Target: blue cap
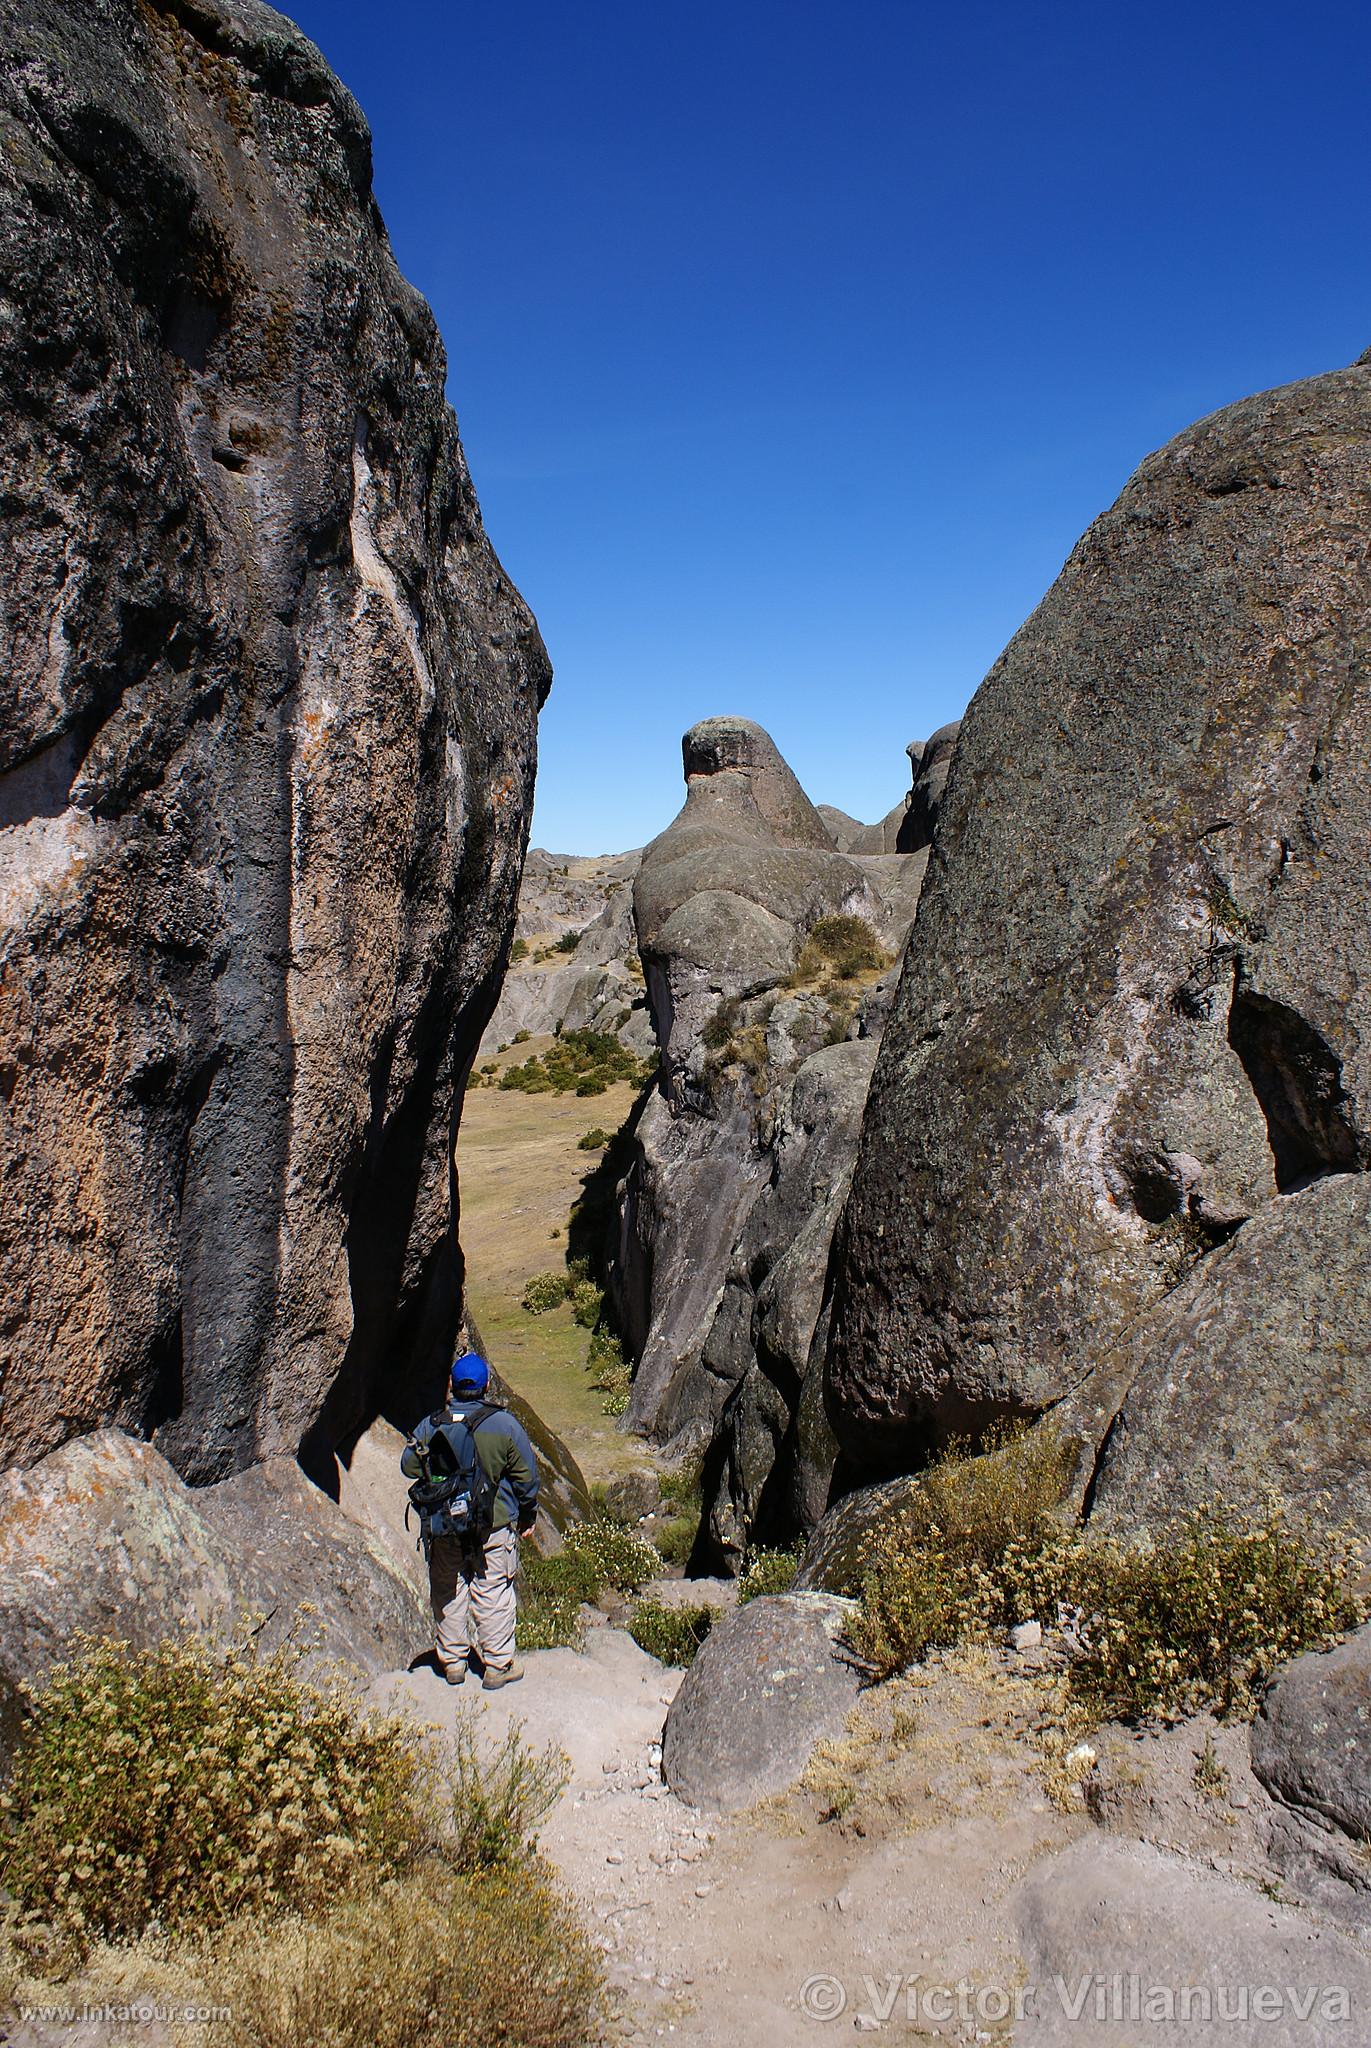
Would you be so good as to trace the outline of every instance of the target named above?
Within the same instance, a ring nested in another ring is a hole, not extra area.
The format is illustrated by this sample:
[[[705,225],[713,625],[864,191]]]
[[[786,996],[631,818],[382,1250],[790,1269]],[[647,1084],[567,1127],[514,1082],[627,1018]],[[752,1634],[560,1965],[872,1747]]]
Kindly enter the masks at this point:
[[[451,1384],[454,1394],[483,1395],[487,1389],[489,1381],[489,1365],[478,1353],[466,1352],[453,1363],[451,1374]]]

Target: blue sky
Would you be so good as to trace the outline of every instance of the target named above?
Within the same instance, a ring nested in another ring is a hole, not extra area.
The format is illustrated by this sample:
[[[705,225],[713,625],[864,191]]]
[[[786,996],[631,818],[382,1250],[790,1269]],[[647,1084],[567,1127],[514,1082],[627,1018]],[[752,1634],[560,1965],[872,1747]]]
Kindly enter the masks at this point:
[[[360,99],[374,127],[377,190],[401,265],[432,301],[448,346],[452,394],[491,539],[540,621],[557,673],[543,721],[535,842],[565,852],[620,850],[661,830],[681,802],[679,734],[698,717],[736,711],[768,726],[812,796],[872,820],[906,788],[905,743],[959,714],[991,662],[1141,457],[1193,419],[1245,393],[1348,362],[1371,343],[1365,142],[1371,11],[1348,5],[921,5],[909,0],[698,0],[688,8],[619,0],[303,1],[292,10]]]

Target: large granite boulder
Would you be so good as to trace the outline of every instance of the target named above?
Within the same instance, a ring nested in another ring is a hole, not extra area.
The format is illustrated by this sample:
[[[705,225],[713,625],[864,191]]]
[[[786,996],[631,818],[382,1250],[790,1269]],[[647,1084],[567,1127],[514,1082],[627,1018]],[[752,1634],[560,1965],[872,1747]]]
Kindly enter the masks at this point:
[[[877,1044],[868,1038],[820,1048],[801,1063],[778,1108],[769,1180],[755,1201],[733,1248],[721,1300],[700,1360],[716,1391],[717,1441],[725,1452],[710,1519],[714,1547],[736,1567],[747,1544],[788,1541],[798,1527],[810,1527],[825,1506],[835,1450],[819,1399],[823,1356],[814,1356],[834,1229],[846,1195]]]
[[[662,1089],[639,1123],[637,1160],[626,1190],[614,1283],[637,1368],[628,1416],[630,1425],[668,1436],[687,1424],[711,1421],[719,1403],[698,1378],[699,1357],[720,1300],[732,1246],[766,1175],[767,1136],[758,1122],[758,1105],[771,1086],[764,1029],[809,928],[821,917],[847,914],[880,919],[881,897],[858,863],[844,857],[766,732],[748,720],[715,718],[691,728],[682,741],[688,799],[674,823],[645,850],[634,888],[634,917],[662,1064]]]
[[[1300,1400],[1276,1390],[1283,1359],[1302,1373],[1301,1335],[1315,1311],[1308,1286],[1284,1309],[1264,1283],[1248,1290],[1255,1342],[1243,1356],[1241,1267],[1214,1254],[1245,1230],[1288,1270],[1331,1252],[1335,1211],[1357,1209],[1356,1190],[1301,1193],[1324,1177],[1360,1173],[1371,1158],[1371,861],[1371,566],[1362,540],[1371,424],[1371,368],[1359,366],[1242,402],[1189,430],[1145,462],[988,676],[961,727],[893,1016],[882,1040],[837,1262],[827,1400],[839,1441],[869,1477],[910,1468],[939,1440],[1062,1401],[1193,1274],[1139,1366],[1134,1476],[1207,1415],[1227,1429],[1252,1388],[1280,1449],[1276,1475],[1313,1468],[1326,1425],[1301,1444]],[[1208,1346],[1208,1274],[1228,1386],[1196,1392]],[[1350,1336],[1357,1317],[1347,1256],[1335,1263],[1333,1320]],[[1360,1501],[1364,1477],[1344,1438],[1333,1493]],[[1335,1341],[1313,1363],[1309,1405],[1336,1386]],[[1365,1335],[1346,1356],[1348,1396],[1364,1399]],[[1127,1390],[1126,1371],[1097,1418],[1105,1429]],[[1197,1470],[1209,1452],[1176,1452]]]
[[[0,1459],[27,1462],[108,1421],[154,1437],[181,1472],[206,1481],[305,1443],[316,1457],[440,1369],[461,1308],[454,1223],[450,1134],[507,949],[533,786],[536,717],[550,671],[534,624],[487,542],[445,391],[446,358],[426,304],[398,273],[374,202],[366,121],[310,42],[259,0],[3,0],[0,180],[0,439],[6,665],[0,708],[0,1256],[6,1278],[7,1368]]]
[[[75,1632],[111,1633],[146,1648],[182,1629],[219,1637],[250,1619],[267,1649],[291,1635],[371,1676],[407,1663],[428,1644],[431,1629],[426,1600],[396,1567],[382,1545],[306,1479],[294,1461],[277,1458],[206,1488],[190,1489],[156,1449],[110,1429],[68,1443],[30,1468],[0,1473],[0,1689],[37,1679],[69,1650]]]
[[[1200,1264],[1127,1335],[1117,1352],[1060,1411],[1064,1419],[1079,1418],[1086,1441],[1093,1441],[1125,1385],[1122,1404],[1108,1429],[1093,1478],[1092,1519],[1126,1529],[1143,1529],[1220,1497],[1255,1506],[1274,1488],[1305,1522],[1365,1525],[1371,1520],[1371,1219],[1371,1178],[1332,1174],[1267,1206]]]
[[[817,1743],[841,1737],[858,1692],[858,1677],[841,1652],[840,1636],[852,1604],[823,1594],[760,1596],[717,1621],[694,1660],[668,1712],[663,1740],[663,1774],[672,1791],[693,1806],[732,1811],[789,1788],[800,1778]]]
[[[1338,2048],[1358,2037],[1371,2006],[1371,1960],[1362,1946],[1335,1929],[1232,1878],[1190,1865],[1147,1844],[1088,1837],[1032,1867],[1013,1898],[1024,1971],[1023,2017],[1014,2024],[1015,2048],[1072,2048],[1103,2041],[1224,2044],[1245,2048],[1257,2040],[1284,2048]]]
[[[1305,1654],[1284,1669],[1268,1692],[1251,1732],[1252,1765],[1256,1774],[1276,1798],[1341,1830],[1361,1844],[1371,1843],[1371,1627],[1363,1628],[1330,1652]]]
[[[533,848],[528,857],[520,890],[517,930],[526,945],[512,961],[478,1051],[482,1059],[510,1045],[521,1030],[533,1036],[588,1029],[612,1036],[643,1058],[655,1045],[640,963],[633,914],[633,886],[640,854],[559,860]]]

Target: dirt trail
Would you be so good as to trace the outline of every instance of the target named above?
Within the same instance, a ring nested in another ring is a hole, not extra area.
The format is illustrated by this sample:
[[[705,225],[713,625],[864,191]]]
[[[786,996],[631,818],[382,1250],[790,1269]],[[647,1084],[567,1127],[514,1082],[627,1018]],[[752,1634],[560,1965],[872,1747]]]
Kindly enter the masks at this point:
[[[623,1631],[606,1624],[589,1628],[584,1649],[529,1654],[523,1683],[496,1695],[448,1687],[426,1668],[378,1682],[374,1697],[447,1729],[467,1709],[495,1742],[515,1720],[531,1743],[560,1745],[572,1761],[572,1780],[543,1829],[542,1844],[572,1890],[605,1957],[618,2039],[635,2044],[666,2038],[704,2048],[765,2048],[835,2037],[835,2019],[806,2013],[804,1986],[818,1976],[817,1999],[844,1997],[841,2030],[878,2031],[885,2041],[1009,2040],[1009,2029],[907,2017],[905,1981],[915,1972],[931,1987],[1013,1983],[1016,1964],[1001,1905],[1012,1884],[1045,1852],[1065,1845],[1086,1823],[1050,1804],[1036,1771],[1040,1753],[1005,1740],[1005,1727],[978,1687],[950,1688],[922,1721],[917,1743],[892,1749],[885,1720],[858,1717],[853,1741],[835,1750],[809,1789],[727,1818],[683,1806],[660,1781],[660,1737],[666,1710],[682,1678],[645,1655]],[[868,1788],[843,1824],[821,1816],[834,1783]],[[879,2017],[897,1979],[896,2010]],[[872,1763],[893,1777],[877,1782]]]

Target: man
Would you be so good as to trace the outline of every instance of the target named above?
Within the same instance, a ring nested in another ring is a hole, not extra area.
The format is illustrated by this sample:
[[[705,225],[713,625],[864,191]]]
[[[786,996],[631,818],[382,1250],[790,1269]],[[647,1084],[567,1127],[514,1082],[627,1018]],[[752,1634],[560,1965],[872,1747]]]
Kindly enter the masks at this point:
[[[427,1542],[436,1660],[449,1684],[463,1684],[471,1651],[476,1650],[484,1671],[483,1689],[494,1690],[523,1677],[522,1667],[514,1660],[516,1607],[514,1586],[519,1538],[533,1532],[539,1488],[536,1460],[525,1430],[507,1410],[486,1404],[490,1368],[480,1355],[466,1352],[452,1365],[450,1406],[419,1422],[401,1460],[402,1471],[410,1478],[425,1477],[420,1452],[445,1422],[467,1421],[479,1465],[494,1489],[490,1529],[484,1538],[434,1534]]]

